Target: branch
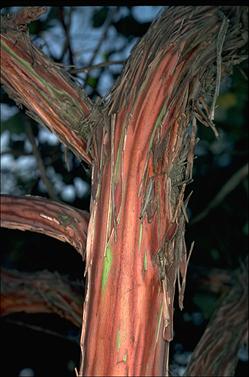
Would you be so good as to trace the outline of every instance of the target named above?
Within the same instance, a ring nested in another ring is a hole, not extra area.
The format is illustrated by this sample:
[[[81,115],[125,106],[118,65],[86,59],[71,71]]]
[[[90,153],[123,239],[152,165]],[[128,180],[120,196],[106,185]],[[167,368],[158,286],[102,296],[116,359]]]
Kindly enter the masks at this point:
[[[212,122],[206,122],[210,117],[210,111],[206,112],[204,105],[198,103],[201,96],[207,102],[219,81],[217,65],[222,57],[221,78],[226,75],[242,52],[240,48],[246,45],[246,21],[246,9],[238,7],[204,7],[183,6],[168,8],[153,24],[133,50],[119,79],[106,99],[104,105],[110,121],[102,127],[103,142],[98,155],[100,163],[93,172],[91,221],[89,225],[86,271],[88,275],[88,286],[84,310],[81,342],[82,360],[78,375],[126,375],[128,370],[130,375],[168,375],[169,344],[173,337],[174,301],[176,285],[178,281],[179,306],[182,307],[189,257],[184,238],[186,214],[184,195],[187,183],[191,180],[196,136],[196,117],[214,129]],[[225,18],[230,20],[224,43],[219,32]],[[112,327],[107,327],[111,317],[116,319]],[[120,349],[116,346],[117,334],[121,339]],[[121,360],[125,354],[125,361],[118,364],[115,360]],[[95,144],[99,145],[98,132]]]
[[[107,36],[108,31],[109,27],[110,26],[113,19],[113,15],[115,14],[117,8],[115,6],[115,9],[109,10],[109,13],[105,21],[103,28],[102,34],[96,46],[88,63],[88,66],[90,66],[93,64],[96,57],[104,41]],[[85,86],[86,86],[89,76],[89,74],[87,74],[85,78]]]
[[[77,336],[67,335],[63,335],[58,332],[47,329],[40,326],[34,325],[20,321],[8,319],[6,319],[5,322],[6,323],[13,325],[19,326],[23,328],[27,328],[36,331],[41,332],[41,333],[54,336],[64,340],[70,341],[78,344],[78,341]]]
[[[1,220],[0,225],[5,228],[16,229],[24,231],[27,230],[44,234],[70,244],[84,257],[84,253],[87,234],[88,220],[89,216],[87,212],[79,210],[64,204],[39,197],[29,196],[21,197],[17,197],[6,195],[1,195]]]
[[[91,132],[91,125],[96,122],[92,118],[93,108],[93,104],[84,92],[74,85],[61,69],[33,45],[26,31],[27,28],[20,19],[20,14],[13,16],[1,16],[1,82],[9,96],[16,101],[17,105],[24,105],[28,110],[28,114],[38,121],[44,124],[59,137],[61,141],[75,153],[79,158],[84,159],[87,163],[91,163],[92,157],[87,150],[86,140]],[[29,12],[32,12],[32,7],[25,8],[27,21]],[[96,116],[96,108],[94,112]]]
[[[34,156],[35,156],[40,175],[41,179],[43,182],[51,199],[55,200],[59,200],[54,190],[54,188],[49,179],[47,175],[45,167],[38,148],[36,144],[36,140],[34,135],[32,129],[30,122],[25,118],[26,120],[25,125],[28,138],[32,146]]]
[[[225,197],[237,187],[243,179],[245,179],[248,174],[248,163],[247,163],[235,173],[230,178],[211,201],[207,207],[199,214],[195,216],[191,222],[191,224],[193,224],[200,221],[207,216],[211,209],[212,209],[218,206],[225,198]]]
[[[65,20],[65,16],[64,7],[59,6],[59,15],[61,22],[61,24],[64,30],[65,36],[65,42],[63,50],[61,55],[62,59],[67,50],[68,50],[69,57],[69,61],[72,66],[74,63],[74,55],[72,50],[70,36],[70,32],[72,17],[72,8],[70,8],[68,13],[69,17],[69,20],[67,24]]]
[[[108,66],[113,65],[122,65],[127,61],[125,60],[119,60],[115,61],[109,61],[103,62],[93,65],[88,65],[84,67],[78,68],[74,67],[76,66],[69,66],[71,65],[65,66],[63,67],[67,68],[70,68],[70,72],[72,74],[83,72],[87,72],[93,70],[94,70]],[[73,67],[71,68],[69,67]]]
[[[234,286],[225,296],[220,306],[214,314],[199,343],[193,353],[185,374],[187,376],[233,376],[236,366],[238,360],[237,356],[240,345],[247,339],[248,323],[248,274],[246,266],[242,266],[240,272],[237,272],[237,280]]]
[[[24,311],[28,313],[37,313],[46,312],[58,314],[64,318],[68,319],[78,327],[81,325],[82,295],[75,288],[79,287],[82,291],[82,283],[70,281],[65,277],[56,273],[55,274],[48,271],[44,271],[33,273],[25,273],[18,271],[10,270],[3,268],[1,270],[2,289],[1,306],[1,315],[4,316],[14,313]],[[231,276],[224,270],[219,270],[213,269],[204,271],[211,284],[207,284],[207,280],[196,277],[195,283],[202,288],[213,291],[217,293],[217,283],[211,283],[220,278],[220,272],[223,278],[218,283],[218,292],[224,292],[230,284]],[[63,297],[68,297],[68,301],[72,300],[74,304],[70,310],[68,306],[64,304]],[[63,311],[57,310],[63,306]],[[52,294],[56,299],[52,298]],[[72,310],[74,313],[72,316]]]
[[[63,318],[68,320],[79,328],[81,324],[82,306],[82,300],[80,292],[82,289],[82,284],[79,282],[72,283],[65,277],[58,274],[47,271],[43,271],[34,273],[25,273],[13,270],[9,270],[2,268],[1,273],[1,316],[5,316],[15,312],[38,313],[51,313],[56,314]]]

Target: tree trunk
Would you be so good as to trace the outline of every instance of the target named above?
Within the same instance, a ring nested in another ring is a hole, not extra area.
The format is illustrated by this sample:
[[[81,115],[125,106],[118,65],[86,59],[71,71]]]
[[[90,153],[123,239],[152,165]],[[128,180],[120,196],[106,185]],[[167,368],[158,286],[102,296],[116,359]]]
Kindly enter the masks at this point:
[[[185,374],[187,376],[210,376],[233,375],[238,361],[238,352],[241,345],[247,342],[248,316],[248,261],[234,274],[230,271],[214,269],[199,270],[197,275],[192,283],[208,292],[223,292],[222,298],[218,304],[217,308],[200,341],[194,351]],[[47,271],[42,271],[38,273],[25,273],[1,268],[1,317],[18,312],[37,313],[52,313],[68,320],[77,327],[81,327],[82,309],[82,283],[75,281],[70,281],[64,276]]]
[[[182,308],[188,258],[184,238],[184,226],[186,214],[183,197],[186,184],[192,177],[193,152],[195,144],[197,119],[217,132],[212,121],[215,102],[218,95],[221,75],[229,68],[230,56],[235,54],[236,49],[245,43],[238,34],[232,38],[230,34],[234,28],[232,21],[228,32],[228,19],[218,7],[180,7],[168,9],[150,29],[134,50],[120,79],[104,109],[105,121],[97,127],[96,134],[103,142],[98,153],[98,162],[94,164],[92,204],[86,251],[87,257],[88,288],[83,315],[82,348],[83,354],[80,375],[136,376],[143,375],[168,375],[168,347],[173,335],[173,307],[176,278],[178,282],[179,303]],[[214,98],[209,108],[206,100],[209,94]]]
[[[44,58],[35,48],[32,54],[37,66],[33,63],[30,55],[22,50],[26,42],[25,38],[14,44],[13,30],[2,37],[3,65],[3,82],[11,94],[35,113],[68,144],[72,143],[71,148],[92,165],[92,192],[86,251],[86,270],[88,287],[84,307],[81,343],[82,357],[79,375],[92,376],[154,376],[168,374],[168,358],[169,344],[173,336],[173,308],[176,280],[178,284],[179,304],[182,309],[188,261],[192,250],[188,254],[184,240],[187,198],[184,202],[185,187],[192,180],[192,169],[197,127],[197,120],[217,132],[213,123],[214,108],[219,91],[221,77],[231,72],[230,67],[244,59],[242,47],[246,44],[246,7],[215,7],[209,6],[191,7],[170,7],[153,24],[134,50],[118,82],[108,97],[94,106],[84,96],[77,101],[79,94],[60,73],[58,68],[47,64],[49,69],[43,67]],[[33,80],[31,102],[28,93],[29,79]],[[90,134],[89,149],[84,139]],[[58,107],[64,97],[65,105]],[[9,20],[4,27],[10,29]],[[15,24],[15,32],[21,28]]]

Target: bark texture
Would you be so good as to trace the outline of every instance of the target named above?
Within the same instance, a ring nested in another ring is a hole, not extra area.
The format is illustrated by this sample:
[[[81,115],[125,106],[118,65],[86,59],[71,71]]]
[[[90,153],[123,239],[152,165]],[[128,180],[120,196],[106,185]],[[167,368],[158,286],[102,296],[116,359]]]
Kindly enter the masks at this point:
[[[194,351],[186,371],[186,376],[233,376],[238,360],[238,351],[243,342],[248,343],[248,264],[243,266],[236,274],[234,284],[231,289],[227,291],[213,316],[200,341]]]
[[[172,7],[162,14],[135,48],[117,84],[106,101],[104,123],[95,129],[95,143],[99,149],[94,163],[92,200],[86,252],[88,287],[83,314],[82,347],[82,360],[79,374],[90,376],[113,376],[168,375],[168,347],[173,335],[173,306],[176,281],[178,284],[179,304],[182,309],[187,267],[189,258],[184,239],[187,198],[184,202],[184,193],[186,185],[192,177],[192,168],[196,135],[196,120],[210,127],[217,134],[213,121],[214,106],[218,94],[221,77],[231,71],[232,64],[240,60],[238,54],[246,42],[246,8],[236,7]]]
[[[245,58],[243,49],[247,41],[247,7],[180,6],[167,8],[153,24],[134,50],[120,78],[110,94],[101,105],[92,103],[75,89],[58,69],[36,49],[31,46],[22,24],[5,19],[2,30],[1,50],[3,66],[2,81],[9,94],[33,112],[82,158],[92,164],[92,186],[91,209],[86,248],[86,271],[88,284],[83,313],[83,324],[81,340],[82,357],[79,375],[92,376],[147,376],[168,375],[168,348],[173,336],[173,307],[176,281],[178,285],[179,304],[182,309],[188,262],[193,244],[188,254],[184,239],[187,199],[184,199],[185,188],[192,178],[192,169],[198,121],[211,128],[217,134],[213,121],[216,100],[219,92],[221,78],[231,72],[231,67]],[[85,139],[90,136],[87,148]]]
[[[248,320],[248,281],[247,264],[245,263],[240,270],[233,274],[223,270],[212,269],[198,274],[195,284],[200,285],[201,289],[211,292],[223,292],[223,296],[210,322],[194,352],[185,373],[186,376],[216,376],[220,375],[233,376],[238,360],[238,352],[240,345],[247,342]],[[1,316],[6,316],[12,313],[24,312],[29,313],[48,313],[55,314],[69,321],[77,327],[81,327],[82,307],[82,299],[81,295],[82,287],[80,282],[70,281],[64,276],[47,271],[32,273],[27,273],[1,268]]]
[[[21,231],[28,230],[44,234],[70,244],[84,257],[85,255],[85,248],[89,215],[87,212],[79,210],[64,204],[39,197],[30,196],[22,197],[17,197],[6,195],[1,195],[0,197],[1,209],[0,207],[1,217],[0,225],[5,228],[23,230]]]
[[[81,327],[82,309],[82,282],[73,281],[69,280],[66,276],[48,271],[44,271],[33,273],[22,272],[1,268],[1,316],[6,316],[12,313],[24,312],[31,313],[38,313],[43,312],[56,314],[68,320],[78,327]],[[198,285],[200,289],[208,292],[221,293],[227,292],[233,288],[233,282],[229,271],[216,269],[201,271],[196,267],[198,271],[198,275],[189,273],[190,284]],[[72,306],[64,303],[64,299],[67,302],[73,302]]]
[[[75,283],[70,283],[66,277],[63,277],[57,273],[52,273],[48,271],[44,271],[35,273],[25,273],[13,270],[9,270],[2,268],[1,271],[1,316],[5,316],[10,314],[19,312],[34,313],[51,313],[59,315],[61,318],[66,319],[79,328],[81,324],[82,310],[82,298],[79,292],[83,285]]]
[[[32,44],[27,31],[27,23],[34,19],[42,13],[42,9],[35,12],[29,7],[16,15],[1,16],[1,83],[9,95],[20,106],[24,105],[27,109],[29,115],[39,122],[45,125],[58,136],[60,140],[76,154],[80,158],[91,164],[91,157],[89,151],[87,151],[86,138],[89,133],[89,127],[95,121],[91,116],[93,113],[96,117],[97,111],[92,112],[93,106],[91,101],[80,88],[73,84],[63,69],[50,60]]]

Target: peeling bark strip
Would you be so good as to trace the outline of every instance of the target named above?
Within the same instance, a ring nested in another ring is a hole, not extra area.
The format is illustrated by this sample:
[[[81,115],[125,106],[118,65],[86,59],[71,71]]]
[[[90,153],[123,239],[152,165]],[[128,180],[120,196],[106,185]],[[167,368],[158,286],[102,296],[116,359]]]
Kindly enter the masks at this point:
[[[184,203],[184,193],[187,183],[191,180],[196,134],[196,119],[215,130],[208,98],[217,96],[220,77],[230,72],[232,64],[237,63],[241,60],[238,54],[246,43],[246,7],[214,7],[210,6],[190,7],[171,7],[162,14],[135,48],[120,78],[105,103],[105,116],[103,124],[96,127],[93,142],[97,147],[98,154],[93,165],[93,187],[86,253],[86,271],[88,275],[88,288],[84,307],[81,343],[82,359],[79,375],[90,376],[152,376],[168,374],[168,346],[173,336],[173,307],[176,279],[179,287],[179,304],[182,309],[188,262],[192,249],[187,253],[184,237],[187,199]]]
[[[87,234],[88,220],[89,216],[87,212],[76,209],[64,204],[52,201],[44,198],[28,196],[22,197],[17,197],[5,195],[0,195],[1,213],[1,217],[0,226],[6,228],[22,230],[28,230],[44,234],[52,237],[64,242],[67,242],[73,246],[84,259],[85,253],[85,247]]]
[[[25,28],[21,27],[25,22],[33,20],[38,11],[33,14],[31,6],[25,13],[25,9],[15,16],[1,16],[1,82],[9,95],[15,100],[18,105],[24,105],[28,110],[30,115],[36,120],[44,124],[59,137],[61,141],[75,153],[78,157],[83,158],[86,162],[91,163],[92,158],[87,150],[86,137],[88,137],[95,120],[90,117],[93,106],[90,100],[81,89],[73,85],[63,70],[50,60],[32,44]]]
[[[21,312],[32,313],[51,313],[59,315],[62,318],[68,320],[79,328],[81,324],[82,308],[82,299],[79,291],[82,291],[82,286],[79,282],[78,285],[69,282],[66,277],[61,276],[57,273],[52,273],[48,271],[44,271],[35,273],[25,273],[1,268],[1,317],[13,313]]]

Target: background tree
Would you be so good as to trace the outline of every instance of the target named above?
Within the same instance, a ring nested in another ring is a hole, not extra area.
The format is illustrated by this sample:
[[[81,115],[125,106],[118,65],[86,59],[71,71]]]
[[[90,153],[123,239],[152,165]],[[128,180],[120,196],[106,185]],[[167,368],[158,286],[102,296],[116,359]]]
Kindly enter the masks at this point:
[[[220,202],[221,202],[221,199],[225,196],[224,194],[227,194],[232,188],[236,187],[236,183],[238,183],[242,181],[246,174],[246,168],[241,168],[243,169],[238,169],[238,174],[233,176],[233,180],[228,181],[228,185],[224,186],[223,192],[223,195],[221,190],[221,193],[215,201],[211,201],[212,206],[211,207]],[[101,26],[101,22],[104,22],[104,32],[103,34],[105,39],[105,33],[107,33],[106,31],[111,24],[110,17],[110,15],[108,19],[108,13],[111,14],[109,13],[107,8],[100,8],[95,14],[95,20],[102,17],[102,21],[98,21]],[[217,255],[217,250],[215,255],[215,252],[212,253],[216,256],[212,257],[217,258],[217,262],[215,263],[220,266],[224,267],[225,261],[227,261],[227,254],[228,256],[227,249],[225,254],[224,252],[223,260],[220,256],[220,250],[218,250],[218,258]],[[48,182],[49,182],[48,178],[46,181],[46,174],[42,174],[42,170],[41,168],[40,171],[42,178],[43,182],[47,182],[47,184],[45,183],[48,192],[50,192],[50,196],[55,198],[56,200],[56,195],[53,191],[53,187],[49,187]],[[41,161],[37,152],[37,148],[35,148],[35,143],[33,142],[32,144],[32,133],[28,132],[30,131],[30,128],[27,124],[27,129],[29,137],[30,142],[31,140],[31,145],[33,146],[34,154],[36,155],[37,161]],[[70,60],[70,63],[74,63],[72,61],[72,53],[70,53],[70,46],[67,46],[66,50],[68,49],[68,56]],[[116,27],[118,30],[118,27],[120,28],[119,30],[123,30],[121,26],[120,25],[122,25],[122,19],[119,23],[119,21],[113,21],[115,27],[115,23],[119,25],[119,26]],[[79,148],[83,147],[81,146],[76,143],[74,146],[74,150],[76,149],[78,152],[83,150]],[[234,262],[233,260],[233,265],[232,263],[230,267],[234,268],[238,262],[236,262],[236,257]],[[194,220],[194,216],[192,216],[194,221],[193,220],[193,224],[195,220],[196,225],[198,219],[200,220],[200,216],[195,218]],[[66,34],[67,27],[66,24],[62,22],[63,27],[65,31]],[[133,18],[133,24],[137,24],[135,23],[134,22],[134,17],[130,17],[130,23]],[[69,135],[69,136],[71,140],[75,140],[72,135]],[[58,256],[55,260],[56,265],[57,267],[58,261]],[[241,231],[238,231],[238,236],[241,237]],[[241,100],[239,103],[240,106],[244,104]],[[229,103],[230,102],[226,99],[225,104]],[[69,13],[68,19],[70,19],[70,11],[68,11]],[[237,165],[241,166],[244,164],[241,164],[241,160],[240,159],[240,164]],[[239,77],[239,74],[238,76],[241,81],[241,72]],[[205,185],[207,180],[205,176],[205,181],[204,179]],[[201,299],[199,299],[199,306],[201,302]],[[245,219],[242,220],[242,221],[244,225]],[[204,152],[206,152],[207,148],[205,149],[204,147]],[[208,251],[213,250],[212,249],[212,246]],[[87,79],[91,80],[89,79],[90,75],[89,74]],[[243,159],[246,156],[242,156],[242,161]],[[205,205],[201,207],[204,208],[207,206]],[[206,234],[206,227],[204,227],[205,232]],[[94,61],[90,61],[91,65]],[[223,161],[227,159],[223,157]],[[208,262],[204,265],[208,266]],[[241,135],[244,135],[242,130]],[[93,92],[93,96],[97,93],[95,92],[94,94]],[[220,265],[216,263],[219,261]],[[68,42],[64,44],[66,45],[69,43]],[[215,141],[214,143],[212,139],[212,141],[215,146]],[[215,189],[214,192],[219,190]],[[209,11],[206,8],[205,11]],[[55,124],[55,119],[53,119],[53,120]],[[216,147],[217,149],[217,141],[216,143]],[[46,169],[42,169],[45,171],[46,173]],[[205,199],[205,203],[206,205],[206,197]],[[95,50],[96,50],[98,46],[97,45]],[[217,165],[219,165],[218,162],[217,160]],[[229,182],[233,182],[231,183],[229,185]],[[217,227],[215,229],[217,232]],[[246,89],[246,86],[243,87]],[[201,221],[204,223],[204,220]],[[138,35],[135,33],[134,31],[135,35]],[[222,99],[222,95],[220,98]],[[240,112],[241,114],[241,110],[240,108]],[[202,297],[202,301],[203,303],[203,299]],[[65,99],[66,101],[66,98],[62,98]],[[208,252],[207,251],[207,256],[208,254]],[[97,13],[98,17],[96,15]],[[99,15],[103,14],[102,15],[102,16]],[[131,25],[131,24],[132,23],[128,24]],[[142,26],[145,27],[145,25]],[[204,212],[207,213],[207,211]],[[117,11],[118,13],[118,8]],[[63,11],[62,14],[63,16]],[[243,16],[243,11],[242,14]],[[245,89],[244,92],[245,94]],[[49,163],[50,165],[50,160]],[[63,176],[65,175],[64,173]],[[199,222],[200,225],[200,221]]]

